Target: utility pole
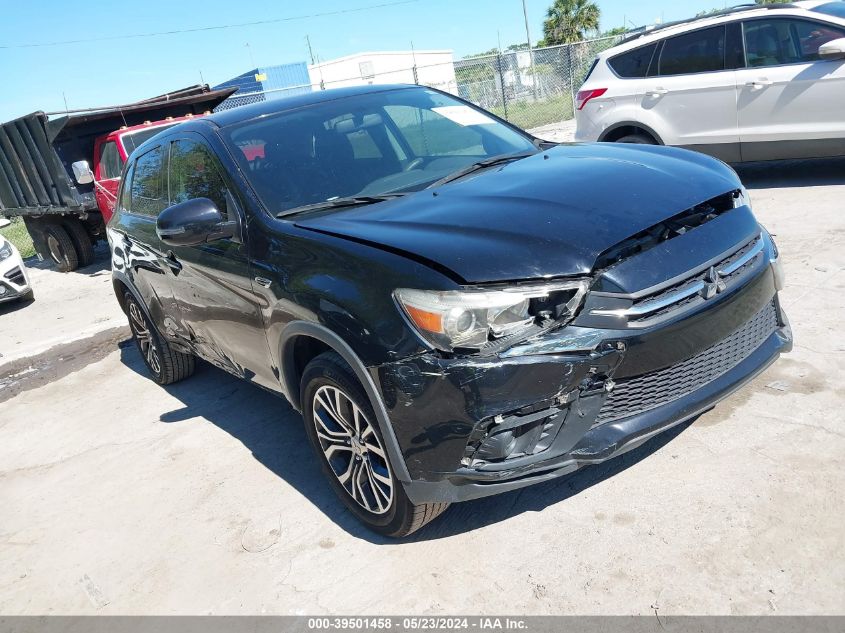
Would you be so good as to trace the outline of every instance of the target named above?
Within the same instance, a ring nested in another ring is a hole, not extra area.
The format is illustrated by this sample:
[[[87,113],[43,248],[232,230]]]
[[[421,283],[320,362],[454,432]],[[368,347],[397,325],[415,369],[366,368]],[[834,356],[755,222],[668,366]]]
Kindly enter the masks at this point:
[[[534,58],[534,53],[531,40],[528,17],[526,4],[526,0],[522,0],[525,28],[531,69],[533,93],[536,100],[537,96],[537,87],[538,79],[536,73]]]
[[[306,40],[308,49],[311,62],[312,66],[316,64],[310,40],[310,35],[305,36]]]

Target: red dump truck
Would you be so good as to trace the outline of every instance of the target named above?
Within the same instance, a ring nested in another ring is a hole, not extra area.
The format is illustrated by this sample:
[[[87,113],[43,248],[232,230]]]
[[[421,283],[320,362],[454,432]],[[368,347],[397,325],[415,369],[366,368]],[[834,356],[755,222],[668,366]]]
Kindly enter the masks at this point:
[[[163,129],[212,110],[234,92],[235,88],[212,90],[206,85],[199,85],[127,105],[62,113],[36,112],[0,125],[0,217],[22,217],[39,256],[53,261],[59,271],[67,272],[93,262],[95,242],[105,238],[105,226],[112,213],[124,162],[134,148]]]

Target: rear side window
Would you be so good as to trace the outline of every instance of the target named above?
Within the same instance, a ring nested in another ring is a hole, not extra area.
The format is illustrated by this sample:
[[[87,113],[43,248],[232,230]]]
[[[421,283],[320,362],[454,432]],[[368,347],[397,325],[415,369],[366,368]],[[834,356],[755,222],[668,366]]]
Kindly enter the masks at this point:
[[[648,70],[657,45],[657,42],[649,45],[626,52],[609,59],[608,63],[617,75],[624,78],[643,78],[647,76]]]
[[[167,206],[167,200],[164,184],[163,153],[161,145],[147,152],[138,158],[135,164],[132,179],[130,198],[130,212],[137,214],[155,217]]]
[[[725,54],[725,26],[719,26],[695,31],[667,39],[664,44],[659,61],[659,75],[674,75],[698,73],[724,70]]]
[[[115,141],[109,141],[102,146],[100,158],[100,177],[103,179],[113,179],[121,177],[122,163]]]
[[[744,34],[748,67],[763,67],[815,61],[819,60],[818,50],[822,44],[845,36],[845,29],[841,29],[814,21],[788,18],[771,18],[744,22]]]

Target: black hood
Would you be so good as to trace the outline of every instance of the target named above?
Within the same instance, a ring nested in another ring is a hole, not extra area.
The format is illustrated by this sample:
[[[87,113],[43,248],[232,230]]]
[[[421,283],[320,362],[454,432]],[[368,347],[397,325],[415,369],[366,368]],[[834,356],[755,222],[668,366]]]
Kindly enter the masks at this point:
[[[422,191],[400,199],[297,220],[298,226],[381,246],[439,264],[463,282],[476,283],[588,274],[599,255],[627,238],[670,217],[741,186],[734,172],[721,162],[697,153],[673,148],[622,144],[566,144],[499,168],[493,168],[436,189]]]

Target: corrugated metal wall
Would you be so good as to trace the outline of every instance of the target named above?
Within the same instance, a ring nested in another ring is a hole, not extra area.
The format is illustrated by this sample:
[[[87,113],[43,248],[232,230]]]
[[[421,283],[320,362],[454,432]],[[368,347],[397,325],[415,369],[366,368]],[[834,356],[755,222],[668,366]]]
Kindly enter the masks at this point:
[[[261,101],[306,93],[311,91],[310,81],[306,62],[293,63],[253,69],[218,85],[214,88],[231,87],[238,87],[238,92],[219,106],[220,110]]]

